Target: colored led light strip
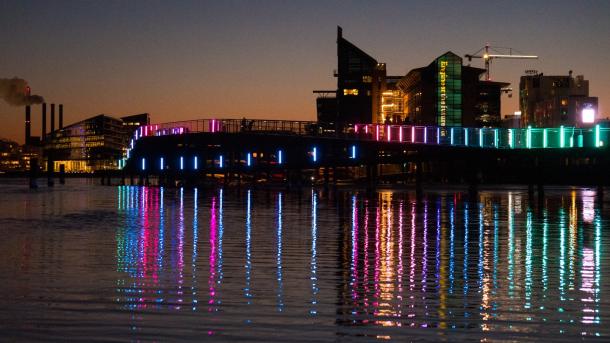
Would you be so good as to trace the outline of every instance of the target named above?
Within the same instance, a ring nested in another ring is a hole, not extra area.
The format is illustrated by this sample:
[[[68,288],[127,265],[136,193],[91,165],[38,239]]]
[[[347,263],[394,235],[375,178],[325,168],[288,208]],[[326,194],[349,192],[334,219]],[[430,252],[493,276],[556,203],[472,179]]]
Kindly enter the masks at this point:
[[[164,158],[162,157],[160,157],[160,170],[164,170]]]
[[[467,146],[468,146],[469,143],[468,128],[464,128],[464,138],[465,136],[464,141],[464,145]]]
[[[411,129],[411,142],[414,143],[415,143],[415,126],[412,126]]]
[[[220,155],[219,158],[219,168],[223,168],[224,166],[224,159],[223,155]]]
[[[181,155],[180,160],[180,170],[183,170],[184,168],[184,159]]]
[[[352,145],[351,150],[351,158],[354,159],[356,158],[356,146],[354,145]]]
[[[595,126],[595,147],[597,148],[601,146],[600,141],[600,126],[599,124]]]
[[[564,148],[565,146],[565,135],[564,131],[565,131],[563,124],[560,128],[560,141],[559,139],[560,148]]]
[[[141,166],[142,170],[145,170],[146,168],[146,163],[145,158],[142,158],[141,161]]]
[[[313,162],[317,162],[317,148],[315,147],[314,146],[312,154],[313,160]],[[378,129],[378,126],[377,127]]]
[[[278,150],[278,164],[283,164],[283,152],[282,150]]]
[[[251,153],[247,153],[247,166],[251,166]]]
[[[198,157],[196,156],[194,156],[194,169],[197,170],[198,168]]]
[[[403,142],[403,127],[401,126],[399,126],[399,141],[402,142]]]

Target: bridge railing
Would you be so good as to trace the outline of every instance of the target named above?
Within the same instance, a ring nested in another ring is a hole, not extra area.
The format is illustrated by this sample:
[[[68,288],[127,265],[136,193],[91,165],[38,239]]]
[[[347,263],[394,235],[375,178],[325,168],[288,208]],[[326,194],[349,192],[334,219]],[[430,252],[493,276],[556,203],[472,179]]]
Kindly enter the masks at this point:
[[[287,134],[341,138],[374,141],[385,141],[394,143],[457,146],[479,148],[512,149],[601,147],[610,143],[610,128],[603,128],[598,125],[587,128],[564,127],[554,128],[515,128],[511,129],[495,128],[444,127],[407,125],[356,124],[345,128],[339,132],[330,127],[324,126],[312,121],[299,121],[244,119],[206,119],[171,122],[142,126],[137,129],[126,152],[126,157],[129,158],[130,152],[139,138],[149,136],[177,135],[189,133],[216,132],[232,133],[245,132],[272,134]]]

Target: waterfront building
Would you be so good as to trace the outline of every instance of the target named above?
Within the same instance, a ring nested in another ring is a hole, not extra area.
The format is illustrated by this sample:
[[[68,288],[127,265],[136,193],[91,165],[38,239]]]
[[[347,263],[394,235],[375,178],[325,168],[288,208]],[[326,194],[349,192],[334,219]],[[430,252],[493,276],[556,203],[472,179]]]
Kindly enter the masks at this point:
[[[593,126],[598,118],[598,98],[589,96],[589,82],[581,74],[573,78],[571,70],[567,76],[551,76],[533,71],[521,77],[519,88],[521,119],[522,126],[545,127],[562,126],[589,127]]]
[[[420,125],[457,126],[498,126],[500,122],[500,103],[502,88],[508,86],[508,83],[481,80],[480,77],[485,73],[484,69],[462,65],[462,58],[450,51],[435,59],[427,66],[414,69],[405,75],[398,83],[398,88],[402,91],[404,100],[404,112],[409,122]]]
[[[67,126],[59,130],[52,132],[45,142],[44,151],[45,157],[53,159],[55,171],[59,169],[60,165],[64,165],[66,172],[92,172],[97,170],[118,169],[118,160],[123,157],[123,153],[127,146],[132,131],[126,130],[123,121],[101,114]]]
[[[344,127],[354,123],[378,123],[383,124],[412,123],[422,125],[457,126],[500,126],[500,104],[502,89],[510,84],[504,82],[484,81],[480,79],[485,70],[462,65],[462,58],[452,52],[448,52],[438,57],[426,67],[417,68],[402,76],[387,76],[386,64],[380,62],[344,38],[341,27],[337,29],[337,45],[338,69],[334,72],[337,79],[337,91],[313,91],[321,95],[316,100],[318,120],[322,126]]]

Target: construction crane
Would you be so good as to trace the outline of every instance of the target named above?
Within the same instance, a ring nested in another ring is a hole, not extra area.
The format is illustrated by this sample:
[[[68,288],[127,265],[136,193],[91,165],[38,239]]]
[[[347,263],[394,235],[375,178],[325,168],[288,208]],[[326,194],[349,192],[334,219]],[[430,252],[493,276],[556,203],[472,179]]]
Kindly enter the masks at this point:
[[[473,54],[466,54],[465,56],[469,62],[474,58],[480,58],[484,59],[485,63],[486,76],[485,78],[486,82],[491,80],[490,71],[490,67],[492,60],[497,58],[506,59],[538,59],[538,56],[532,55],[523,55],[513,54],[513,48],[492,47],[487,44],[485,46]],[[499,54],[501,53],[495,49],[508,49],[509,53],[507,54]],[[490,49],[497,53],[498,54],[490,53]],[[484,51],[483,55],[479,54]]]

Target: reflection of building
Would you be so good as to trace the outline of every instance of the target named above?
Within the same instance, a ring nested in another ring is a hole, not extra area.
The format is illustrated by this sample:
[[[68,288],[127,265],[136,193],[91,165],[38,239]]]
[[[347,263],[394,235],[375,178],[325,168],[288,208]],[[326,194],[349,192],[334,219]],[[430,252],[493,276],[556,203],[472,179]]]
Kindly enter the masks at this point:
[[[589,97],[589,82],[581,75],[572,78],[571,70],[568,76],[546,76],[542,74],[526,75],[520,78],[520,109],[522,113],[521,123],[523,127],[530,125],[535,127],[568,126],[586,126],[594,124],[597,116],[598,97]]]
[[[507,83],[479,80],[485,70],[462,65],[462,59],[450,51],[437,58],[428,66],[411,70],[406,76],[387,76],[386,63],[381,63],[345,39],[339,26],[337,38],[338,69],[335,74],[337,78],[337,91],[314,91],[314,93],[335,94],[336,96],[322,96],[317,99],[318,121],[322,123],[337,123],[341,125],[352,123],[397,123],[408,122],[429,125],[452,126],[498,126],[500,122],[500,98],[501,90]]]
[[[113,169],[118,167],[117,162],[123,155],[123,150],[127,147],[130,131],[126,130],[122,121],[105,115],[100,115],[72,124],[54,132],[48,137],[44,147],[46,156],[54,160],[56,171],[63,163],[67,172],[91,172],[96,170]]]

